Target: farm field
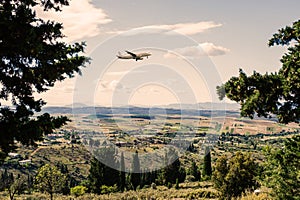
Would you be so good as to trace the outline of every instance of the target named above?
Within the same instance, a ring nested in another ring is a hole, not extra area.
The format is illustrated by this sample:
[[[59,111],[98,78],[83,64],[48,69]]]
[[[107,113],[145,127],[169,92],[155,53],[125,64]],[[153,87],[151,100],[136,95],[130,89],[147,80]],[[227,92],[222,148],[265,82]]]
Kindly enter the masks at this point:
[[[0,168],[3,170],[34,177],[40,167],[46,164],[54,164],[58,166],[66,166],[69,173],[74,183],[78,184],[85,181],[89,175],[90,163],[95,151],[104,147],[112,145],[116,147],[119,152],[139,152],[141,165],[153,166],[154,161],[148,158],[148,154],[158,156],[156,162],[161,162],[158,158],[163,159],[165,146],[175,145],[177,141],[184,142],[185,146],[179,148],[179,159],[183,168],[190,169],[193,161],[199,166],[203,166],[204,148],[210,146],[213,166],[219,156],[224,155],[230,157],[237,151],[251,152],[258,162],[265,161],[261,151],[265,146],[280,147],[283,139],[295,135],[299,135],[299,127],[294,123],[283,125],[270,120],[256,119],[252,120],[244,118],[229,116],[196,116],[188,115],[182,116],[175,114],[164,115],[160,114],[156,115],[135,114],[101,115],[80,114],[74,115],[66,114],[72,121],[62,129],[58,130],[53,134],[48,136],[35,147],[27,147],[19,145],[16,153],[21,156],[17,158],[8,157]],[[217,199],[217,192],[213,187],[213,183],[208,180],[199,182],[195,182],[191,176],[187,175],[184,183],[180,183],[177,189],[159,185],[156,190],[147,185],[136,192],[132,191],[95,196],[87,194],[77,198],[79,199],[154,199]],[[125,156],[125,168],[130,169],[132,160]],[[15,199],[32,198],[31,194],[21,196]],[[38,193],[39,199],[48,199],[45,195]],[[265,195],[259,195],[256,199],[267,199]],[[57,199],[62,199],[68,197],[57,194]],[[21,165],[21,160],[29,160],[30,162]],[[2,192],[3,198],[7,195]],[[55,113],[58,117],[61,113]],[[120,159],[119,154],[116,159]],[[146,159],[142,160],[144,155]]]

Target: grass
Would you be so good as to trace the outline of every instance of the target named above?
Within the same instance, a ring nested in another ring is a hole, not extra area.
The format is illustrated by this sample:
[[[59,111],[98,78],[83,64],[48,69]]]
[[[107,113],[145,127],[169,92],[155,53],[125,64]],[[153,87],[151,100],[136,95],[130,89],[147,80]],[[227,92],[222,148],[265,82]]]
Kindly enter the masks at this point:
[[[55,194],[54,197],[55,200],[66,200],[64,199],[73,200],[172,200],[199,199],[199,200],[203,199],[217,200],[217,191],[212,188],[210,182],[194,182],[192,183],[185,183],[181,184],[179,189],[172,188],[168,189],[167,187],[163,186],[158,186],[157,189],[148,188],[135,191],[126,191],[122,193],[121,192],[102,195],[90,194],[85,194],[81,196],[77,197],[69,195],[67,196],[59,194]],[[49,200],[49,194],[38,193],[34,193],[25,195],[16,195],[16,200]],[[267,193],[255,194],[247,192],[241,197],[235,200],[271,200]],[[8,200],[9,198],[5,192],[1,192],[0,195],[0,200]]]
[[[157,189],[148,188],[135,191],[126,191],[122,193],[118,192],[119,193],[113,193],[104,195],[88,194],[75,198],[76,197],[71,195],[67,196],[56,194],[54,199],[57,200],[71,199],[82,200],[153,200],[178,199],[176,200],[183,199],[212,199],[212,200],[216,199],[216,191],[210,187],[209,183],[205,182],[206,183],[186,183],[180,184],[180,189],[171,188],[169,189],[164,186],[157,186]],[[22,200],[26,199],[35,200],[45,200],[49,199],[49,195],[41,193],[31,193],[33,194],[21,195],[16,195],[16,200]],[[6,193],[2,192],[0,195],[0,199],[3,200],[9,199]]]

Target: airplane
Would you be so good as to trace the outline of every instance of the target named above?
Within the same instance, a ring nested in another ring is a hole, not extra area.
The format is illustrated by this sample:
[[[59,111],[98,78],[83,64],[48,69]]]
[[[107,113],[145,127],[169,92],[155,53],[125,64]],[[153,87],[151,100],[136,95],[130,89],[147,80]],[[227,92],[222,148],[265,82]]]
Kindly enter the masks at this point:
[[[141,60],[143,60],[143,57],[147,57],[147,58],[153,54],[149,53],[133,53],[129,51],[126,50],[125,52],[130,55],[122,55],[119,51],[117,57],[117,58],[122,59],[135,59],[136,61]]]

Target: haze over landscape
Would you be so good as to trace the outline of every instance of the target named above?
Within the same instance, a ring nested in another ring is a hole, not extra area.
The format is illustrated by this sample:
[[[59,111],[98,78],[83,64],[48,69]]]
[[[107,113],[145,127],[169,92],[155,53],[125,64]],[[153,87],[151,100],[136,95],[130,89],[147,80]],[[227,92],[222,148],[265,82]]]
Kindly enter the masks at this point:
[[[72,102],[80,98],[81,103],[92,105],[114,105],[113,95],[121,91],[125,91],[131,95],[125,98],[123,104],[138,105],[165,105],[173,103],[184,103],[215,102],[219,101],[214,88],[238,73],[238,69],[242,68],[246,73],[251,73],[255,70],[262,73],[276,71],[280,66],[279,60],[286,48],[280,47],[270,48],[266,45],[268,40],[277,29],[291,23],[298,17],[298,1],[292,0],[287,4],[280,0],[270,1],[255,1],[243,2],[235,0],[230,0],[225,2],[213,1],[190,1],[183,3],[177,0],[143,2],[137,1],[108,1],[72,0],[72,3],[59,14],[54,12],[46,13],[38,12],[38,16],[48,19],[54,19],[64,24],[64,32],[67,36],[66,41],[87,41],[87,47],[86,54],[92,58],[92,63],[84,70],[81,77],[59,83],[47,93],[43,94],[49,105],[65,105],[80,102]],[[153,57],[139,62],[127,61],[118,61],[115,56],[118,51],[131,50],[153,50]],[[155,80],[151,79],[147,82],[131,83],[138,77],[144,78],[158,75],[163,76]],[[180,58],[169,54],[175,52],[189,61],[188,63]],[[189,84],[178,89],[183,81]],[[124,81],[124,77],[131,81],[130,83]],[[180,100],[178,96],[185,98]],[[166,82],[162,82],[163,77]]]

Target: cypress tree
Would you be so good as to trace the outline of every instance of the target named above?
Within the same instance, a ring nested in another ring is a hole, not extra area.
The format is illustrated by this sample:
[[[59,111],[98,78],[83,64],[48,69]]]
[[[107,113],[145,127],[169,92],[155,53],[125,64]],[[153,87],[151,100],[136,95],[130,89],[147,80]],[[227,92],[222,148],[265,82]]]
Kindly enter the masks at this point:
[[[211,158],[210,148],[208,147],[206,147],[205,152],[204,161],[203,172],[203,176],[208,177],[210,178],[212,174]]]
[[[124,155],[122,151],[120,161],[120,190],[123,192],[125,188],[126,181],[125,172],[125,166]]]
[[[132,170],[131,177],[131,182],[133,186],[134,190],[136,190],[137,186],[139,186],[141,181],[140,166],[139,157],[138,158],[138,153],[137,150],[133,156]]]
[[[119,187],[119,177],[120,179],[119,170],[119,164],[116,160],[115,155],[115,148],[111,147],[105,147],[95,152],[96,157],[100,159],[93,158],[91,161],[91,165],[90,172],[88,177],[90,190],[93,192],[98,194],[101,193],[100,189],[102,185],[111,186],[118,185]],[[105,161],[106,163],[105,164],[100,161]]]
[[[195,162],[193,160],[191,166],[190,170],[190,174],[193,176],[194,176],[194,180],[197,181],[199,181],[201,177],[201,174]]]
[[[173,184],[175,184],[177,179],[181,180],[180,176],[181,176],[182,171],[181,167],[181,163],[179,159],[178,154],[175,150],[171,148],[171,149],[168,150],[165,155],[165,162],[167,166],[163,169],[164,183],[166,185],[170,183]]]

